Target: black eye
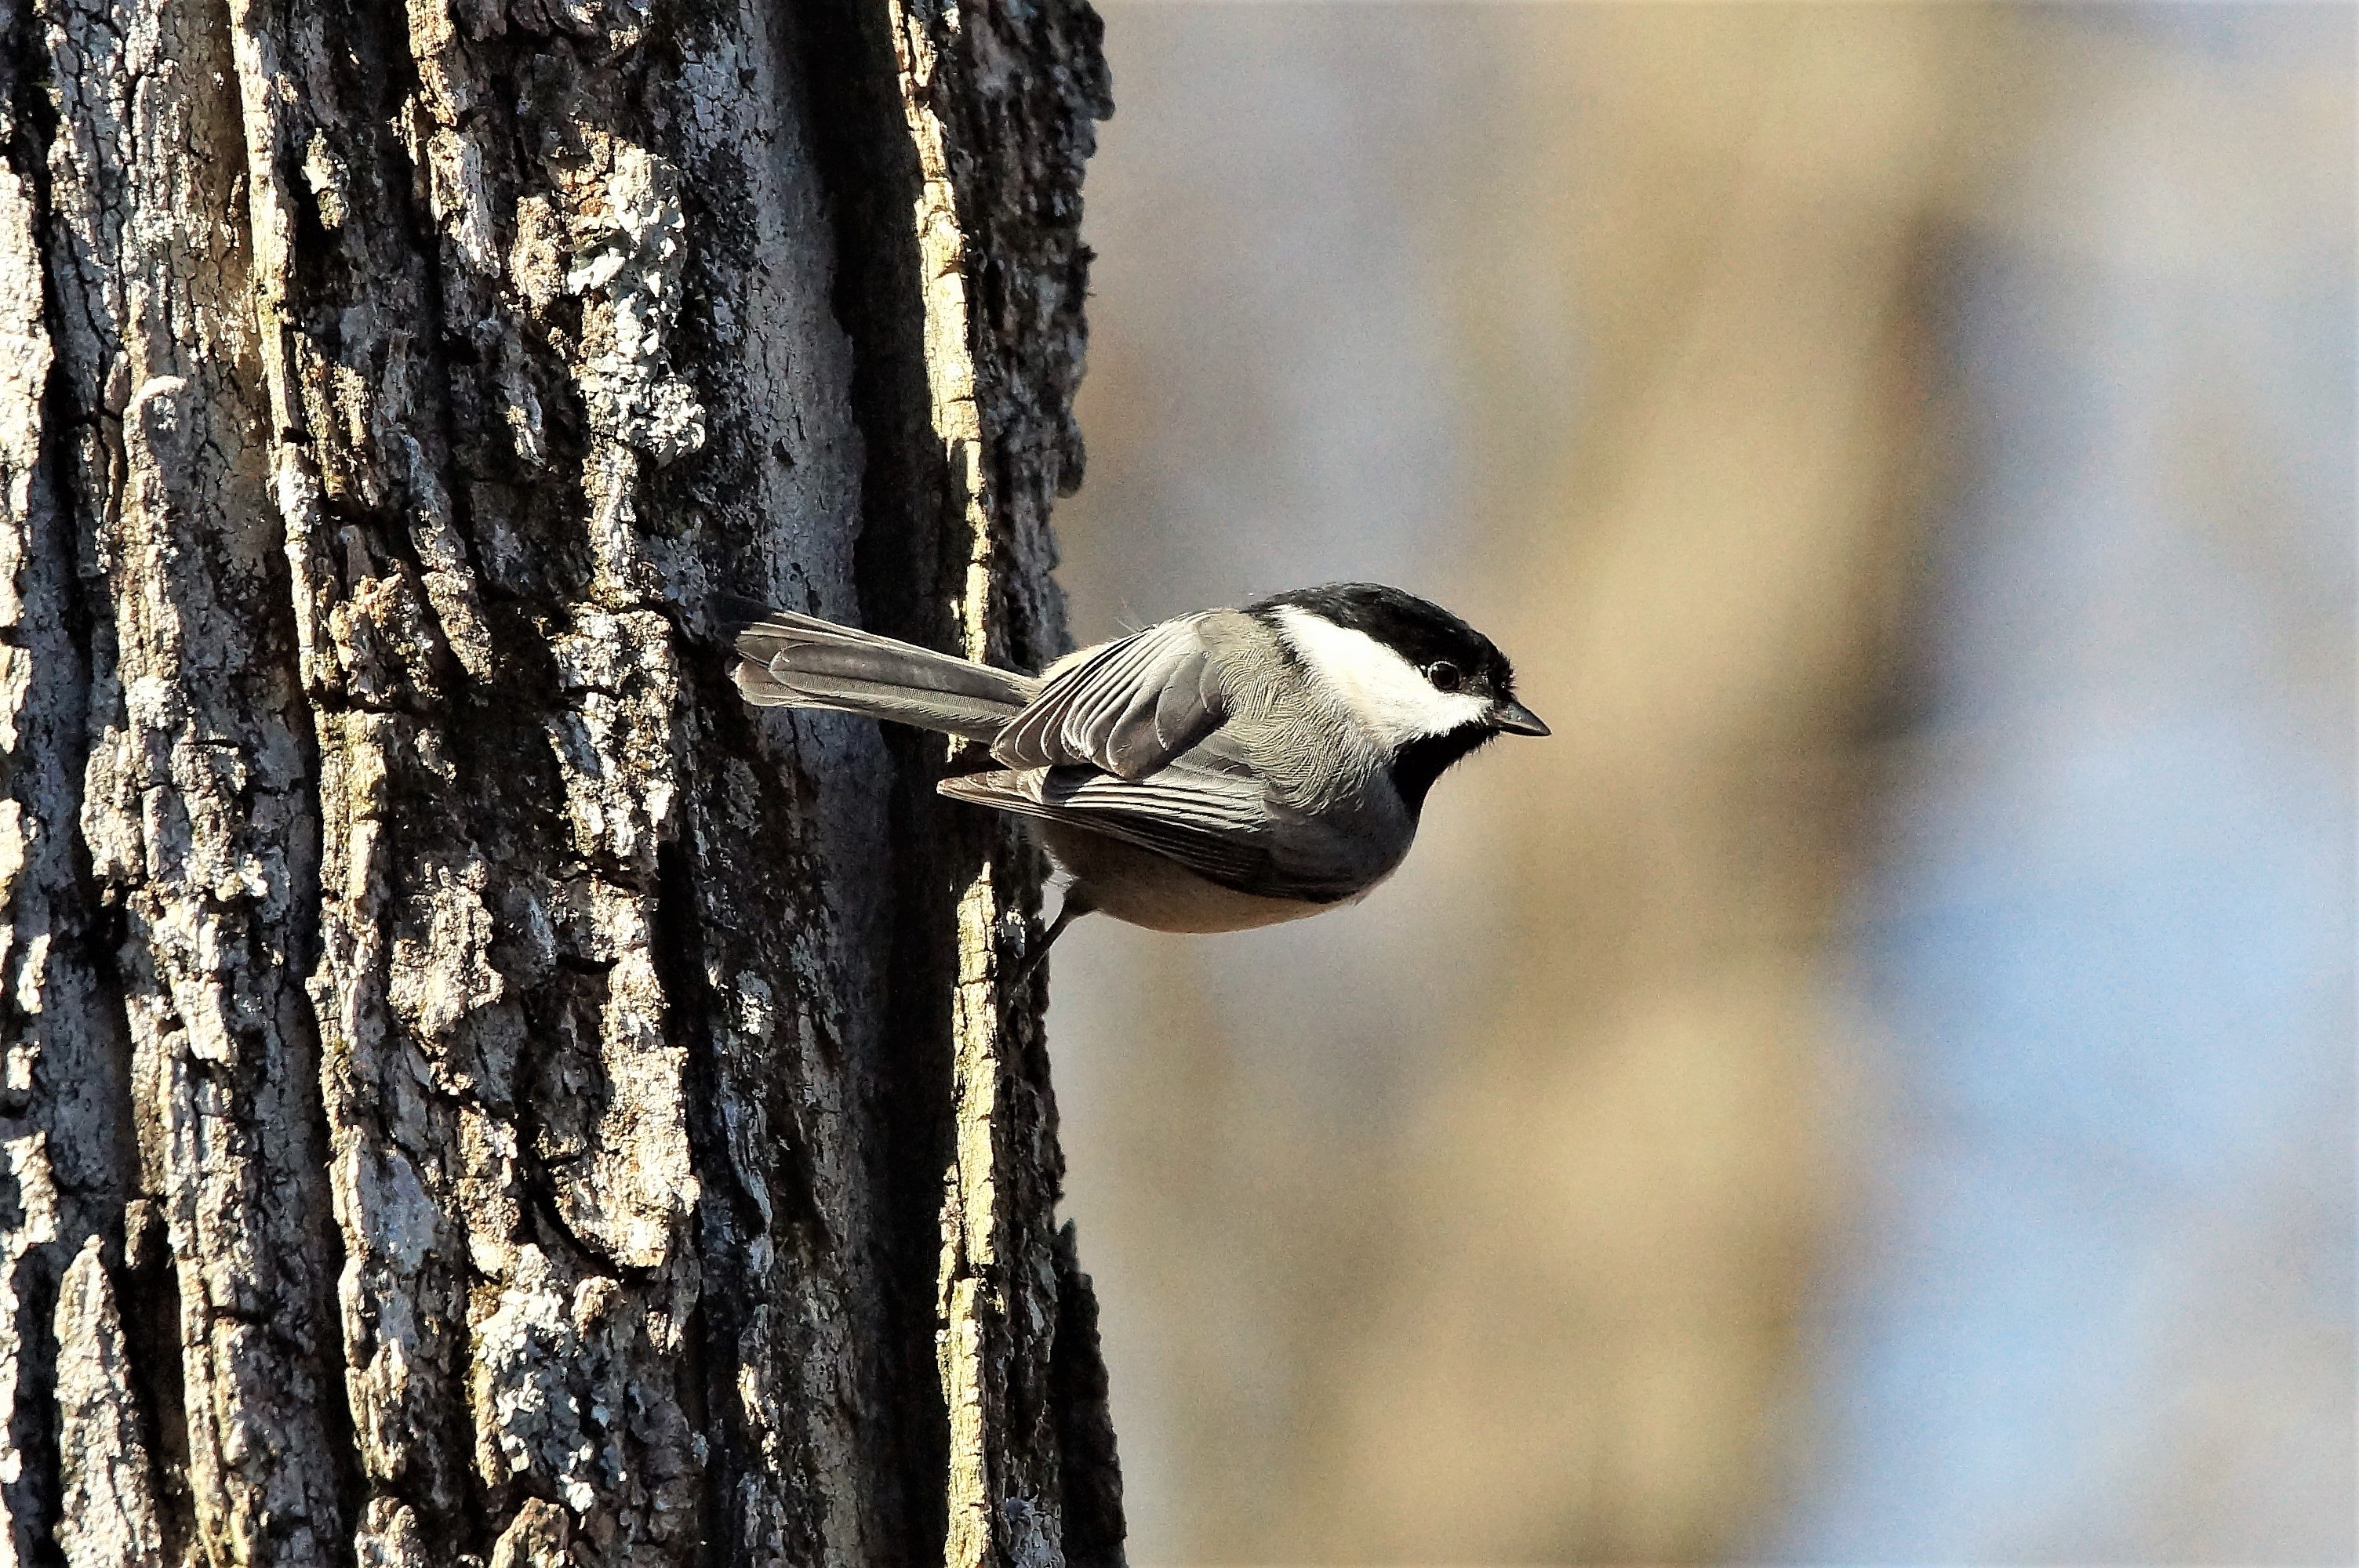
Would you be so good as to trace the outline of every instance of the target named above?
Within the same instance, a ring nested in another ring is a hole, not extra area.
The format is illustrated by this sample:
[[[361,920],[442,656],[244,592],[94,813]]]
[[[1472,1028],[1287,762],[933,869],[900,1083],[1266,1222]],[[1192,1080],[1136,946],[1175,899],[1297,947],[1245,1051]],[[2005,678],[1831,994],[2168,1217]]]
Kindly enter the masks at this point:
[[[1430,682],[1437,690],[1447,693],[1458,691],[1462,682],[1462,673],[1457,665],[1444,659],[1429,665],[1424,671]]]

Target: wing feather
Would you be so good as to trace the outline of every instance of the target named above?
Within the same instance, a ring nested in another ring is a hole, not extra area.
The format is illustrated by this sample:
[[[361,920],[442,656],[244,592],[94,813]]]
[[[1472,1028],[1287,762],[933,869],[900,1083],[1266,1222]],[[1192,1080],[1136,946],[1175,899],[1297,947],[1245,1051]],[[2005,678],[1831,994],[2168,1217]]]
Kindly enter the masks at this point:
[[[1024,816],[1093,831],[1165,856],[1210,881],[1262,896],[1331,902],[1360,892],[1367,881],[1364,867],[1338,843],[1332,855],[1321,855],[1300,836],[1293,836],[1294,851],[1282,860],[1271,854],[1264,790],[1253,777],[1182,763],[1132,782],[1082,766],[984,773],[944,780],[938,788],[947,795]]]
[[[1161,623],[1106,645],[1081,664],[1050,678],[1031,703],[1003,730],[993,745],[993,756],[1012,770],[1083,764],[1135,782],[1166,766],[1227,720],[1214,651],[1204,636],[1203,615]]]

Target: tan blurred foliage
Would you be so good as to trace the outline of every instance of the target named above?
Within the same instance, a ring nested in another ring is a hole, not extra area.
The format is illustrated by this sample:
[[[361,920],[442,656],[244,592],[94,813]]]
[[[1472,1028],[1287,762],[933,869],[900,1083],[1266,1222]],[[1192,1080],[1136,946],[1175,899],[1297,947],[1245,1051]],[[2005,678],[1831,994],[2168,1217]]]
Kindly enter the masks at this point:
[[[1540,155],[1487,192],[1486,233],[1517,235],[1566,274],[1593,354],[1582,422],[1554,437],[1476,419],[1511,438],[1485,448],[1478,507],[1512,529],[1522,573],[1495,579],[1508,612],[1497,628],[1564,742],[1511,750],[1475,783],[1511,914],[1494,989],[1506,1005],[1464,1038],[1395,1175],[1401,1231],[1372,1270],[1372,1320],[1340,1364],[1327,1460],[1300,1489],[1277,1551],[1424,1558],[1690,1559],[1712,1554],[1757,1502],[1777,1453],[1763,1422],[1792,1373],[1792,1329],[1832,1179],[1827,1127],[1842,1112],[1835,995],[1821,952],[1856,819],[1856,742],[1887,681],[1923,457],[1926,390],[1911,287],[1962,43],[1956,26],[1919,9],[1802,16],[1769,8],[1666,19],[1654,11],[1530,16],[1509,89]],[[1481,287],[1468,257],[1466,342],[1482,362],[1511,364],[1527,306]],[[1513,375],[1472,377],[1512,408]]]
[[[1209,1322],[1180,1304],[1215,1292],[1147,1284],[1123,1306],[1170,1314],[1110,1329],[1149,1336],[1179,1395],[1187,1551],[1204,1559],[1699,1559],[1723,1548],[1770,1485],[1780,1447],[1764,1423],[1795,1374],[1793,1326],[1837,1168],[1828,1130],[1842,1109],[1839,1000],[1821,949],[1856,816],[1855,741],[1883,696],[1909,557],[1929,397],[1911,287],[1951,130],[1952,80],[1980,46],[1980,27],[1933,12],[1618,9],[1474,12],[1497,75],[1476,114],[1485,135],[1512,144],[1483,187],[1459,190],[1441,264],[1476,442],[1458,602],[1518,658],[1525,690],[1559,739],[1502,749],[1436,796],[1504,910],[1497,940],[1448,948],[1495,1005],[1457,1031],[1411,1116],[1354,1150],[1237,1082],[1176,947],[1152,951],[1144,1006],[1179,1020],[1156,1060],[1126,1060],[1121,1165],[1076,1153],[1075,1210],[1091,1217],[1093,1178],[1147,1184],[1115,1197],[1155,1273],[1234,1268],[1242,1216],[1223,1183],[1290,1189],[1286,1280],[1258,1295],[1277,1322]],[[1110,332],[1101,312],[1086,427],[1099,473],[1157,434],[1100,392],[1128,381],[1158,347]],[[1582,388],[1573,403],[1549,342],[1581,344]],[[1114,14],[1117,73],[1126,30],[1152,26],[1137,9]]]
[[[1983,6],[1480,6],[1405,21],[1392,8],[1247,8],[1223,16],[1302,73],[1378,94],[1412,77],[1440,92],[1430,132],[1382,155],[1412,167],[1419,297],[1439,312],[1462,433],[1457,533],[1427,544],[1422,580],[1508,648],[1554,741],[1502,745],[1438,788],[1417,866],[1321,939],[1371,946],[1384,993],[1332,999],[1343,1033],[1440,987],[1453,1002],[1426,1045],[1292,1066],[1256,1040],[1252,951],[1076,929],[1054,1021],[1076,1212],[1100,1280],[1143,1561],[1693,1561],[1738,1547],[1803,1457],[1797,1321],[1844,1203],[1848,1005],[1831,943],[1894,726],[1905,719],[1918,565],[1951,427],[1932,321],[1944,245],[1963,226],[2024,222],[2064,242],[2070,225],[1988,207],[1993,174],[2034,156],[2046,106],[2139,69],[2094,45],[2063,55],[2038,20]],[[1221,550],[1196,534],[1260,524],[1201,512],[1280,461],[1255,355],[1287,351],[1176,304],[1194,266],[1171,236],[1245,249],[1207,205],[1190,146],[1128,176],[1156,198],[1092,206],[1103,267],[1083,413],[1092,481],[1059,515],[1081,632],[1107,633],[1113,601],[1152,583],[1157,614],[1193,606],[1180,578]],[[1119,113],[1154,114],[1206,65],[1169,11],[1118,5],[1108,13]],[[1212,475],[1176,472],[1181,427],[1210,431]],[[1449,52],[1441,72],[1397,71],[1397,50]]]

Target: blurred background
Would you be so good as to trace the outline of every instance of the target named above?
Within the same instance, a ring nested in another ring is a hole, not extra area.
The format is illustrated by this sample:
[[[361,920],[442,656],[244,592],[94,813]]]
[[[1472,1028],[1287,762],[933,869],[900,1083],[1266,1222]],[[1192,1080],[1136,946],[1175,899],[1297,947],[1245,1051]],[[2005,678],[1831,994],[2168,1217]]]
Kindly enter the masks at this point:
[[[2347,5],[1218,5],[1103,0],[1119,106],[1088,176],[1094,276],[1086,487],[1057,514],[1076,637],[1321,579],[1381,579],[1454,607],[1508,649],[1553,740],[1502,741],[1441,784],[1407,868],[1362,907],[1263,934],[1178,939],[1085,921],[1060,946],[1050,1031],[1082,1251],[1101,1291],[1137,1563],[2353,1563],[2354,1541],[2354,9]]]

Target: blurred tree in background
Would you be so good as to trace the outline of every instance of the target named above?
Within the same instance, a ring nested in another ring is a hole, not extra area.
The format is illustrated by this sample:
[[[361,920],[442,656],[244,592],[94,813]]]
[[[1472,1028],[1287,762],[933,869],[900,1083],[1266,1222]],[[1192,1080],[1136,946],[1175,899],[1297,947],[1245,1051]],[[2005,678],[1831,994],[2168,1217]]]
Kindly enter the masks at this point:
[[[1078,927],[1052,1019],[1074,1168],[1071,1204],[1093,1236],[1142,1561],[1678,1561],[1767,1550],[1808,1558],[2346,1560],[2350,1553],[2351,14],[2336,8],[2051,10],[1921,6],[1114,6],[1107,40],[1123,102],[1093,173],[1092,479],[1059,517],[1079,635],[1322,578],[1384,578],[1437,596],[1500,638],[1557,740],[1479,760],[1436,792],[1418,855],[1364,908],[1298,928],[1186,943]],[[2152,744],[2232,712],[2267,744],[2247,752]],[[2176,801],[2176,838],[2136,799]]]

